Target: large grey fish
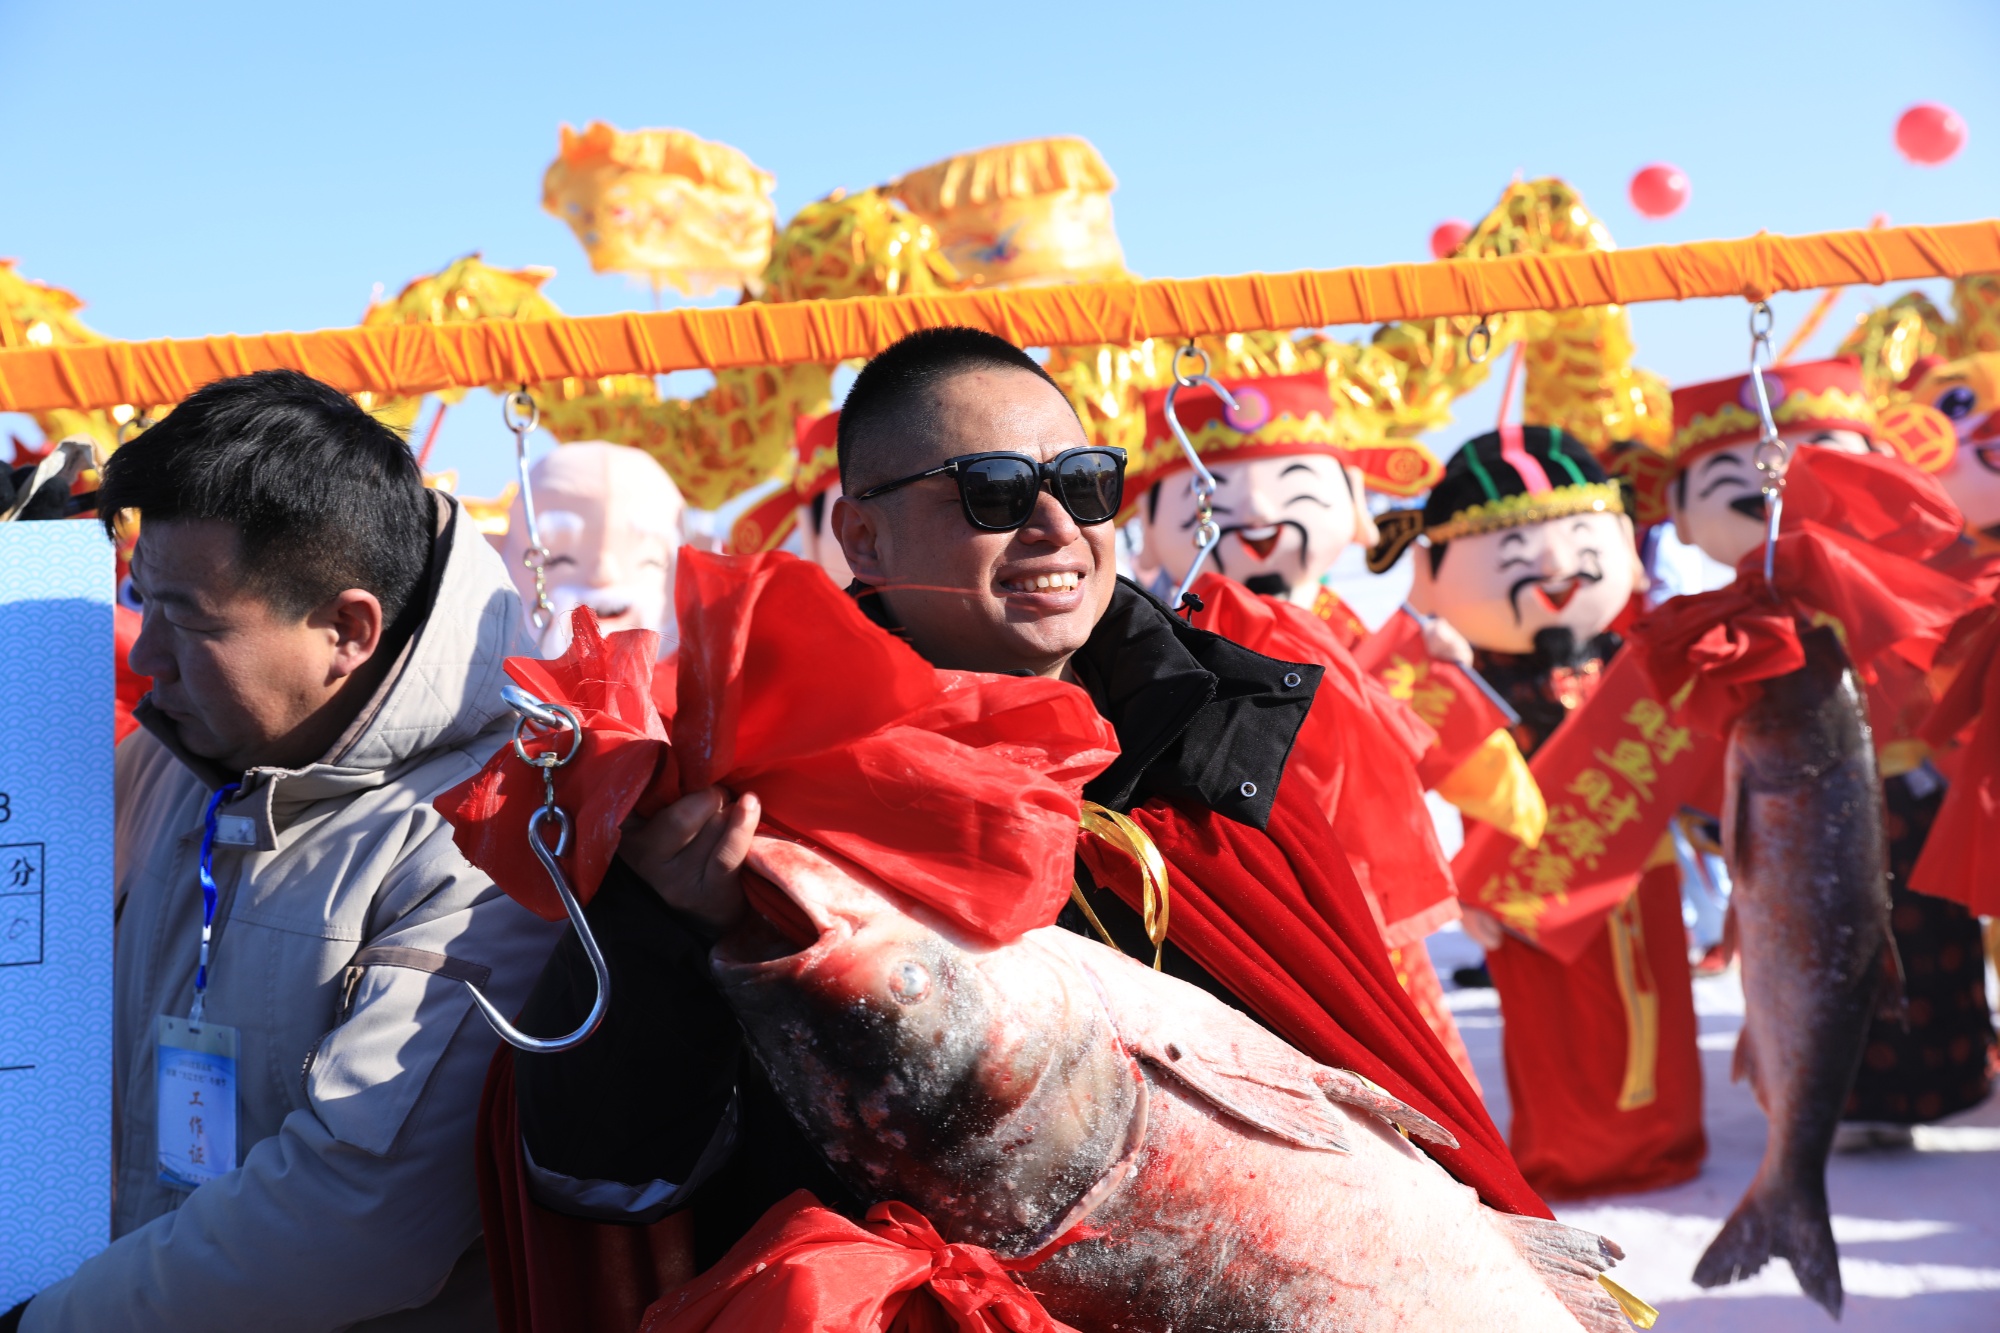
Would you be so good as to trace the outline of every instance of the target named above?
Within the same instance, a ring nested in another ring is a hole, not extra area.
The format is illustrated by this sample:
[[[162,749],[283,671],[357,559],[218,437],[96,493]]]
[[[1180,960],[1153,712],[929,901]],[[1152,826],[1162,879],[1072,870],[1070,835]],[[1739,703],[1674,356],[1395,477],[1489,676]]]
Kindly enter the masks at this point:
[[[1868,1024],[1884,990],[1884,951],[1892,951],[1882,799],[1865,703],[1848,658],[1830,627],[1804,633],[1805,666],[1763,684],[1761,696],[1735,723],[1727,748],[1723,848],[1734,882],[1733,896],[1747,1014],[1736,1052],[1735,1077],[1747,1075],[1770,1126],[1758,1175],[1694,1270],[1696,1283],[1709,1288],[1755,1274],[1773,1254],[1786,1257],[1806,1293],[1838,1318],[1843,1292],[1826,1197],[1825,1166],[1842,1110],[1859,1066]]]
[[[781,1100],[834,1167],[868,1201],[900,1200],[922,1210],[945,1237],[1019,1259],[1068,1239],[1024,1278],[1053,1315],[1082,1330],[1344,1333],[1429,1330],[1620,1330],[1630,1327],[1597,1276],[1620,1254],[1598,1235],[1489,1209],[1404,1136],[1453,1143],[1447,1131],[1364,1078],[1318,1064],[1211,996],[1077,935],[1050,926],[999,948],[979,946],[860,871],[787,841],[758,838],[749,869],[784,892],[810,922],[809,946],[732,935],[715,950],[713,970]]]

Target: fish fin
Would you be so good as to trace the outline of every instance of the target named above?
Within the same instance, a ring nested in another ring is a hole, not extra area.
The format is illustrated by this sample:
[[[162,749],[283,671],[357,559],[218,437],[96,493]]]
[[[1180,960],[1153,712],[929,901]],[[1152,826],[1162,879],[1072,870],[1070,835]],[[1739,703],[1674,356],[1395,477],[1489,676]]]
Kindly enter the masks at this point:
[[[1218,1058],[1215,1051],[1202,1051],[1180,1041],[1139,1043],[1133,1052],[1173,1077],[1213,1105],[1247,1124],[1299,1147],[1343,1153],[1351,1152],[1343,1122],[1310,1081],[1296,1077],[1287,1079],[1278,1071],[1245,1069],[1240,1050],[1229,1049]]]
[[[1151,970],[1133,960],[1072,936],[1076,957],[1094,981],[1119,1040],[1129,1052],[1241,1122],[1298,1147],[1348,1153],[1347,1121],[1323,1094],[1313,1075],[1317,1065],[1245,1016],[1184,983]]]
[[[1329,1099],[1365,1110],[1417,1138],[1452,1149],[1458,1149],[1460,1143],[1447,1129],[1370,1081],[1350,1071],[1320,1066],[1314,1072],[1314,1080]]]
[[[1730,1078],[1732,1083],[1750,1079],[1754,1089],[1755,1082],[1754,1059],[1751,1043],[1749,1026],[1740,1029],[1733,1053]]]
[[[1697,1286],[1712,1288],[1750,1277],[1763,1268],[1773,1255],[1787,1258],[1803,1291],[1837,1319],[1843,1305],[1843,1286],[1824,1196],[1799,1190],[1779,1191],[1766,1187],[1760,1175],[1701,1257],[1693,1276]]]
[[[1597,1279],[1624,1256],[1620,1248],[1603,1236],[1558,1222],[1526,1216],[1502,1214],[1489,1209],[1487,1214],[1501,1225],[1518,1251],[1589,1333],[1625,1333],[1631,1326],[1619,1301]]]

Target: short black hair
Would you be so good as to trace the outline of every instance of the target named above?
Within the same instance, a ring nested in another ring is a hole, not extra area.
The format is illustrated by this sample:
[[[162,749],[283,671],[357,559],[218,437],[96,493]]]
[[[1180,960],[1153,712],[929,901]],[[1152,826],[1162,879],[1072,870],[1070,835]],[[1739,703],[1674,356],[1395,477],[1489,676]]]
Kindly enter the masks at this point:
[[[245,586],[261,595],[281,614],[300,618],[346,588],[361,588],[379,599],[387,627],[410,605],[424,575],[434,534],[433,504],[406,441],[342,392],[294,370],[277,369],[219,380],[200,388],[162,420],[114,452],[103,472],[98,512],[109,531],[123,511],[137,511],[142,521],[204,520],[226,522],[238,532],[237,563]]]
[[[1061,392],[1049,373],[1023,350],[996,335],[968,327],[950,326],[920,330],[902,338],[868,362],[858,375],[843,404],[837,427],[837,454],[843,493],[855,494],[850,477],[859,442],[887,428],[922,432],[929,423],[936,387],[959,375],[983,369],[1012,369],[1030,372]]]

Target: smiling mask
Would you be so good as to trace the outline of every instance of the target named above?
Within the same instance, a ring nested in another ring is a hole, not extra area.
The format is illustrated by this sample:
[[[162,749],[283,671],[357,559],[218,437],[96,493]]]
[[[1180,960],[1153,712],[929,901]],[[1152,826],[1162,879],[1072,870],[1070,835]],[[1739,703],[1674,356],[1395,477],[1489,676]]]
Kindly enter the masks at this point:
[[[1345,438],[1323,370],[1298,374],[1221,380],[1237,403],[1232,409],[1208,388],[1184,389],[1175,400],[1176,415],[1217,484],[1212,510],[1223,535],[1207,567],[1254,590],[1312,607],[1323,577],[1349,543],[1372,543],[1377,535],[1365,502],[1365,487],[1408,496],[1431,484],[1443,470],[1426,449],[1411,440],[1361,444]],[[1197,504],[1193,489],[1194,472],[1165,422],[1165,390],[1145,394],[1146,435],[1145,450],[1128,475],[1127,504],[1135,508],[1143,536],[1143,562],[1167,594],[1182,581],[1196,554]]]
[[[1381,517],[1382,539],[1370,554],[1370,568],[1385,572],[1420,535],[1429,545],[1417,554],[1410,602],[1420,611],[1444,618],[1477,649],[1518,654],[1534,652],[1538,636],[1559,629],[1580,644],[1604,632],[1627,604],[1642,577],[1620,491],[1581,443],[1554,428],[1513,426],[1470,440],[1452,457],[1422,510],[1398,510]]]

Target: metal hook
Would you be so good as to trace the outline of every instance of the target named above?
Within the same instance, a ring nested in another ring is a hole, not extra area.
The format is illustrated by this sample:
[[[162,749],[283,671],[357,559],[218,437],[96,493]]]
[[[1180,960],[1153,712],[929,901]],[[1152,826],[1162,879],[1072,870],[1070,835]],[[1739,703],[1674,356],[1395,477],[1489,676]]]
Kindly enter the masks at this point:
[[[1221,532],[1213,517],[1212,499],[1217,487],[1215,478],[1202,462],[1192,442],[1178,420],[1175,408],[1176,395],[1183,388],[1206,387],[1212,390],[1231,411],[1240,410],[1234,396],[1210,375],[1211,362],[1207,351],[1190,342],[1175,351],[1171,367],[1173,381],[1167,391],[1164,407],[1165,420],[1195,473],[1192,485],[1197,507],[1197,525],[1194,537],[1197,553],[1175,595],[1172,608],[1179,609],[1207,559],[1219,543]],[[1178,369],[1182,359],[1192,355],[1200,358],[1201,369],[1191,376],[1183,376]]]
[[[1482,315],[1474,328],[1467,334],[1465,342],[1465,354],[1468,360],[1475,365],[1483,364],[1490,358],[1494,333],[1486,316]],[[1475,352],[1475,341],[1478,347]]]
[[[535,580],[535,605],[530,614],[530,619],[538,633],[547,629],[554,617],[554,606],[546,590],[546,566],[550,553],[541,540],[529,473],[526,438],[539,425],[539,407],[523,384],[519,389],[505,395],[502,401],[503,424],[515,437],[517,471],[529,546],[522,554],[522,564],[533,572]]]
[[[1750,376],[1757,402],[1761,433],[1753,458],[1753,465],[1765,477],[1761,489],[1766,502],[1767,520],[1763,558],[1763,575],[1767,589],[1771,588],[1774,576],[1775,552],[1782,512],[1785,478],[1791,451],[1778,433],[1764,376],[1764,367],[1771,362],[1770,337],[1774,323],[1774,314],[1767,301],[1758,301],[1752,306],[1749,319],[1751,337]]]
[[[563,705],[547,703],[511,684],[501,686],[502,699],[518,714],[513,744],[517,756],[543,773],[545,800],[530,816],[527,829],[529,844],[551,880],[591,965],[596,989],[595,1003],[578,1028],[565,1036],[546,1039],[532,1037],[517,1030],[472,982],[464,982],[477,1007],[502,1040],[520,1050],[539,1054],[558,1053],[579,1045],[595,1032],[607,1013],[610,989],[609,971],[600,948],[556,858],[567,852],[571,835],[571,818],[554,802],[554,771],[574,759],[581,745],[582,726],[574,713]],[[530,723],[550,729],[566,729],[570,734],[568,749],[559,755],[554,747],[536,756],[527,754],[524,731]],[[558,828],[553,851],[541,831],[551,818]]]

